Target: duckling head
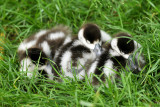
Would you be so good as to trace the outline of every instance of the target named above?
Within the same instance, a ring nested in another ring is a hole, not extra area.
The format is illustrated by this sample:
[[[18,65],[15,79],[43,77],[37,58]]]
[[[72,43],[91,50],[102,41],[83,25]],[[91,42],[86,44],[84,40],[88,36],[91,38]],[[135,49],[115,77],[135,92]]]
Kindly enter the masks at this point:
[[[124,33],[120,33],[118,34],[117,34],[116,38],[112,39],[111,44],[111,48],[116,51],[119,55],[124,57],[127,61],[127,65],[131,71],[133,71],[135,73],[139,72],[140,71],[141,71],[145,64],[145,61],[143,55],[141,55],[138,51],[137,53],[137,49],[141,47],[141,45],[135,41],[133,40],[131,40],[131,35]]]
[[[119,35],[118,33],[114,39],[112,39],[111,44],[111,48],[117,52],[117,53],[121,55],[126,59],[128,59],[131,53],[133,53],[136,47],[135,48],[136,44],[135,46],[136,41],[134,44],[134,41],[130,39],[131,36],[125,33],[119,33]]]
[[[94,24],[85,24],[79,31],[78,36],[79,40],[87,47],[95,52],[97,56],[100,56],[101,54],[102,49],[101,46],[102,42],[101,41],[101,32],[98,26]]]

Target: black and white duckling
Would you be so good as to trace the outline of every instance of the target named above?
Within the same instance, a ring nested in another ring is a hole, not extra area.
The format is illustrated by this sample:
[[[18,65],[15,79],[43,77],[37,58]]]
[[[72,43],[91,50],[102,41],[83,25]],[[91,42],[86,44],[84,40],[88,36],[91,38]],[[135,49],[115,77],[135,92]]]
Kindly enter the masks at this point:
[[[140,44],[135,41],[130,39],[131,37],[131,36],[125,33],[118,33],[115,38],[112,39],[110,43],[106,46],[105,45],[105,50],[97,60],[93,62],[87,72],[88,77],[91,84],[95,85],[95,86],[99,84],[99,81],[97,77],[99,77],[99,78],[102,82],[106,82],[106,78],[111,76],[115,77],[118,75],[116,75],[117,73],[115,72],[119,72],[121,68],[126,68],[128,71],[128,67],[130,71],[137,72],[141,71],[145,64],[145,61],[143,55],[136,51],[142,46]],[[107,84],[106,85],[107,87]]]
[[[65,77],[75,78],[76,77],[81,80],[85,77],[85,70],[82,69],[84,69],[92,63],[95,59],[101,55],[102,47],[101,49],[102,39],[102,33],[105,38],[105,39],[110,40],[111,38],[108,34],[101,30],[100,30],[98,26],[94,24],[86,24],[79,30],[78,35],[78,37],[73,38],[71,42],[68,43],[59,49],[58,53],[55,57],[55,63],[56,63],[54,71],[54,76],[57,77],[59,73],[63,75]]]
[[[61,25],[60,25],[48,30],[42,30],[26,39],[19,45],[18,50],[18,54],[20,62],[21,68],[20,66],[20,71],[27,73],[28,78],[29,77],[33,77],[31,76],[36,75],[39,73],[35,71],[37,71],[41,72],[47,76],[51,79],[53,79],[52,68],[49,63],[48,59],[50,59],[50,60],[54,58],[56,51],[60,47],[71,41],[71,31],[68,27]],[[38,63],[38,68],[37,66]],[[36,69],[38,70],[35,70]]]

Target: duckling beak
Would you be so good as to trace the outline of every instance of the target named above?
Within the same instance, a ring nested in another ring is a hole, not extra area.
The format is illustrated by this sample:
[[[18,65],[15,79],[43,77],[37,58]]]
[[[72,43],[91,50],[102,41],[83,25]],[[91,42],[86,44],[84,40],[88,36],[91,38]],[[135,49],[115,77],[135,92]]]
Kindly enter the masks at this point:
[[[102,46],[101,48],[100,44],[96,44],[93,51],[95,52],[97,57],[99,57],[102,53]]]
[[[132,54],[131,54],[128,59],[128,65],[130,69],[133,73],[138,73],[138,64],[136,58],[134,58]],[[134,59],[134,60],[133,61],[133,59]]]

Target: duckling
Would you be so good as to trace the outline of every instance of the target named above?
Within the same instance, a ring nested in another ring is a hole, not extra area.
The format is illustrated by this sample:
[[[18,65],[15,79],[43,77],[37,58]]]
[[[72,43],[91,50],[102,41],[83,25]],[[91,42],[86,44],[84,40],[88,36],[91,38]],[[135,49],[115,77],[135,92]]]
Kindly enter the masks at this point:
[[[58,75],[59,73],[63,75],[65,77],[69,77],[74,79],[75,77],[79,79],[80,80],[84,79],[85,75],[85,70],[82,70],[91,64],[95,59],[101,55],[102,50],[101,46],[102,42],[102,34],[104,38],[108,40],[112,38],[108,35],[108,34],[101,30],[100,29],[96,24],[86,24],[79,30],[78,35],[78,37],[73,38],[72,41],[63,46],[59,49],[58,53],[55,57],[55,63],[58,65],[54,65],[55,69],[57,69],[57,71],[53,70],[55,78],[56,77],[60,76]]]
[[[33,72],[36,68],[36,67],[38,63],[38,71],[43,71],[44,74],[48,74],[50,75],[49,78],[52,79],[53,75],[51,78],[52,72],[52,70],[50,65],[48,59],[52,60],[54,57],[57,49],[63,45],[71,41],[71,31],[68,27],[61,25],[60,25],[48,30],[42,30],[26,39],[19,45],[18,50],[18,54],[20,62],[21,67],[20,70],[21,71],[27,72],[27,74],[28,77],[32,77],[33,76]],[[38,73],[39,72],[36,72],[36,76]],[[30,71],[28,72],[26,71]]]
[[[87,75],[91,84],[92,84],[95,86],[97,86],[99,83],[99,81],[97,77],[99,77],[102,82],[105,82],[107,77],[117,77],[116,72],[119,72],[121,68],[124,68],[128,70],[129,67],[130,71],[137,72],[141,71],[145,64],[145,61],[143,55],[141,55],[137,52],[135,56],[136,57],[133,57],[134,53],[141,47],[141,45],[135,41],[130,39],[131,37],[131,36],[125,33],[118,33],[115,38],[112,39],[110,43],[106,46],[105,45],[105,50],[98,59],[93,62],[87,72]],[[134,59],[135,61],[135,62],[133,61]],[[139,61],[140,65],[138,63]],[[106,86],[108,85],[107,83]]]

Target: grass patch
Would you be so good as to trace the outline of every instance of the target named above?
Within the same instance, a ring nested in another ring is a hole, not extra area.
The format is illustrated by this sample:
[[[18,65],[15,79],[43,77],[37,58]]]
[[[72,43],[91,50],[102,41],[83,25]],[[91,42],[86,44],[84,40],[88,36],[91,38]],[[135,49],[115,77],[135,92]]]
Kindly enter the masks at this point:
[[[106,106],[120,106],[118,105],[127,106],[156,106],[160,105],[160,33],[160,1],[158,0],[85,0],[31,0],[0,0],[0,33],[4,33],[5,37],[4,43],[0,43],[0,46],[4,48],[4,52],[0,54],[3,60],[0,60],[0,105],[3,106]],[[38,83],[33,79],[30,80],[24,77],[20,76],[19,69],[18,57],[16,52],[17,48],[21,41],[40,29],[48,29],[58,24],[62,24],[70,26],[75,34],[77,33],[81,25],[87,22],[92,22],[98,24],[102,29],[111,34],[114,34],[121,31],[127,32],[133,35],[134,39],[142,45],[142,50],[147,63],[146,70],[137,75],[128,72],[124,75],[120,75],[122,79],[120,83],[109,84],[109,88],[99,87],[96,92],[93,87],[88,85],[86,81],[80,83],[77,81],[72,82],[66,81],[63,83],[58,83],[54,81],[44,80]]]

